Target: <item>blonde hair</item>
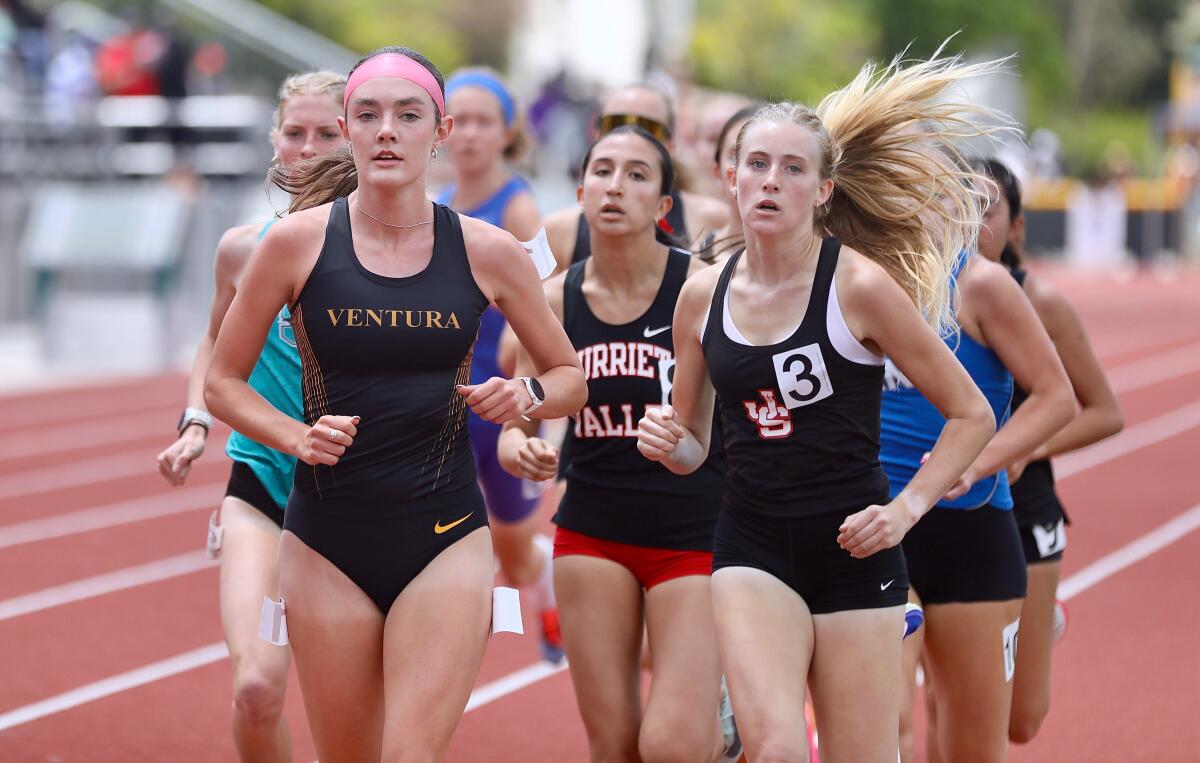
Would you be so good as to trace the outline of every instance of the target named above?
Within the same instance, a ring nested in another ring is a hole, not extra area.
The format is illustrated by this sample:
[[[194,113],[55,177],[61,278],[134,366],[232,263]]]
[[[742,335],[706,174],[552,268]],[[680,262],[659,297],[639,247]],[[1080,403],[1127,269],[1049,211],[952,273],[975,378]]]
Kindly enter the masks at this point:
[[[278,102],[272,117],[272,135],[280,128],[283,110],[290,98],[302,95],[328,94],[340,108],[346,83],[346,76],[327,70],[288,75],[281,85],[278,94]]]
[[[939,58],[940,47],[931,60],[907,63],[898,57],[885,67],[869,61],[850,84],[824,98],[815,110],[797,103],[777,103],[761,108],[739,132],[733,156],[740,157],[748,129],[757,122],[792,122],[814,131],[820,147],[820,176],[835,182],[831,198],[814,212],[814,227],[819,234],[835,237],[883,267],[904,290],[931,326],[943,334],[956,328],[949,279],[962,250],[974,247],[987,198],[978,177],[969,167],[956,143],[963,139],[1015,131],[1009,120],[993,110],[952,99],[951,89],[966,80],[1001,71],[1007,59],[965,65],[959,56]]]

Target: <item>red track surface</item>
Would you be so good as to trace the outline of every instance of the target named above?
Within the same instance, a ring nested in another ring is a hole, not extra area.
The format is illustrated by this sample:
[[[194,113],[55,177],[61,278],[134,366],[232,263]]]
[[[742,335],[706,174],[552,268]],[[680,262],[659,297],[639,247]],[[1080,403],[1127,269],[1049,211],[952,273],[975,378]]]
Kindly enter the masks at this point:
[[[163,376],[0,398],[0,761],[203,761],[235,759],[230,732],[229,661],[221,659],[4,728],[7,713],[104,679],[220,642],[216,570],[208,567],[111,592],[14,615],[13,599],[96,576],[198,551],[208,513],[220,496],[227,469],[218,436],[184,489],[169,490],[155,471],[154,456],[168,441],[184,388],[179,376]],[[1192,720],[1200,678],[1200,615],[1196,606],[1200,577],[1200,530],[1192,530],[1144,559],[1114,572],[1070,600],[1071,629],[1054,656],[1054,706],[1038,739],[1011,753],[1013,761],[1200,761],[1200,725]],[[1200,444],[1200,364],[1187,360],[1200,350],[1200,278],[1193,274],[1168,281],[1145,276],[1122,282],[1048,271],[1079,307],[1104,364],[1133,380],[1121,396],[1129,435],[1143,422],[1152,444],[1115,440],[1112,459],[1063,478],[1060,491],[1073,516],[1064,579],[1200,504],[1200,483],[1192,480]],[[451,749],[451,761],[583,761],[587,751],[567,674],[561,673],[512,692],[465,715]],[[536,639],[501,635],[491,642],[478,682],[485,685],[538,661]],[[299,762],[315,758],[294,677],[286,708]],[[62,526],[122,512],[143,512],[118,525],[63,534]],[[1173,422],[1180,431],[1167,437],[1158,430]],[[1069,472],[1073,455],[1059,464]]]

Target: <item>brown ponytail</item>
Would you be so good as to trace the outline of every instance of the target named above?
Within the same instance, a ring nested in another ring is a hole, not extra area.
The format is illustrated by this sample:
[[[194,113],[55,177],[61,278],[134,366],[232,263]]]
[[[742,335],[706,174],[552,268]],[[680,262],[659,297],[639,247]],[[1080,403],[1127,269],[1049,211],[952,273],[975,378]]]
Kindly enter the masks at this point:
[[[290,195],[289,213],[326,204],[341,196],[346,196],[358,188],[357,171],[349,148],[340,148],[332,153],[306,160],[295,162],[291,166],[273,165],[268,172],[268,181]]]

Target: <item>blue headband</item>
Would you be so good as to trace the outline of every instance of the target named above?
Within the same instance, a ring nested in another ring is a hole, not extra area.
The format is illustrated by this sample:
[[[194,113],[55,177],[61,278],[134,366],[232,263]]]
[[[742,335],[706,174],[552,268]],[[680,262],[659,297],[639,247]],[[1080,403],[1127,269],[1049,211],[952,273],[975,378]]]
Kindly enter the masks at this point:
[[[454,92],[463,87],[480,87],[494,95],[499,102],[502,110],[506,127],[512,126],[516,118],[515,105],[512,97],[502,82],[497,78],[485,72],[477,71],[469,71],[453,75],[446,84],[445,92],[447,102],[451,98]]]

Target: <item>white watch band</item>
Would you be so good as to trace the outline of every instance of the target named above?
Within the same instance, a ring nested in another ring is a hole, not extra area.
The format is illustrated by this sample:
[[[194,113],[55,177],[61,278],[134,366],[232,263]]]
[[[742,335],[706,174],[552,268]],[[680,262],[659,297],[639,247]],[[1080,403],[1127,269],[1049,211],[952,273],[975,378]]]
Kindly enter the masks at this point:
[[[538,397],[533,387],[530,377],[519,377],[524,384],[531,401],[530,406],[523,411],[521,415],[526,415],[536,410],[542,406],[545,401]]]
[[[206,411],[201,409],[190,407],[186,407],[180,419],[179,430],[181,433],[190,425],[194,423],[198,424],[203,427],[206,431],[211,430],[212,424],[212,416]]]

